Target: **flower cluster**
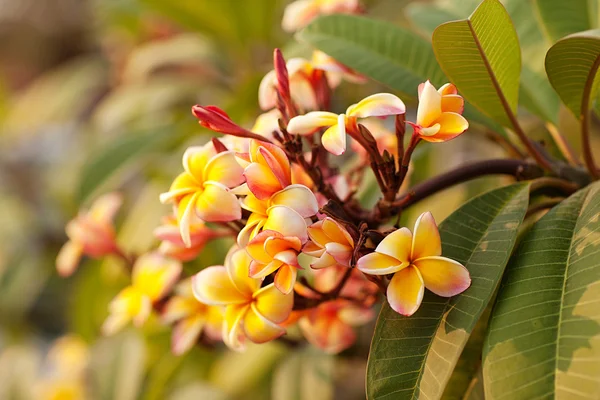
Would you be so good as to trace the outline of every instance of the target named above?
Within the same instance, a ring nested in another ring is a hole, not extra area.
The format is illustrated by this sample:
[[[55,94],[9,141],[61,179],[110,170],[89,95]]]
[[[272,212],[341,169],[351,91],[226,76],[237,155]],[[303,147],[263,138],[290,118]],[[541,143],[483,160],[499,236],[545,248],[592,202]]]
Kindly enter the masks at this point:
[[[115,197],[104,198],[87,213],[82,214],[66,228],[71,240],[59,256],[58,266],[63,275],[71,272],[78,256],[120,255],[132,269],[132,281],[110,304],[110,313],[102,328],[106,334],[114,333],[131,321],[140,326],[154,310],[162,312],[162,322],[173,325],[173,352],[180,355],[199,341],[220,339],[232,349],[242,350],[247,342],[262,343],[277,339],[295,324],[310,343],[334,354],[350,347],[356,338],[353,326],[367,323],[373,316],[372,307],[383,291],[392,309],[407,317],[418,311],[426,288],[439,296],[450,297],[465,291],[470,285],[469,271],[456,261],[443,257],[440,235],[432,215],[424,212],[418,219],[413,230],[384,228],[402,209],[411,192],[403,193],[412,153],[420,141],[443,142],[462,134],[469,126],[462,114],[464,104],[454,85],[448,83],[437,89],[428,81],[418,87],[419,102],[415,121],[406,121],[406,104],[392,93],[375,93],[349,106],[344,113],[332,112],[329,99],[342,79],[353,82],[365,81],[360,75],[318,51],[311,61],[297,58],[286,62],[278,49],[274,55],[274,70],[268,73],[259,86],[258,103],[264,111],[250,130],[237,124],[220,107],[195,105],[191,111],[202,127],[226,135],[187,149],[182,156],[182,170],[159,200],[173,206],[173,212],[154,233],[161,242],[156,250],[135,258],[116,246],[111,220],[119,204]],[[359,11],[357,1],[300,0],[288,7],[283,25],[295,30],[291,20],[303,24],[318,13]],[[229,236],[235,242],[221,264],[208,267],[176,283],[182,271],[182,263],[197,259],[208,241]],[[381,200],[371,209],[363,208],[356,196],[365,174],[373,174],[381,192]],[[404,135],[413,127],[409,141]],[[355,151],[345,154],[348,147]]]

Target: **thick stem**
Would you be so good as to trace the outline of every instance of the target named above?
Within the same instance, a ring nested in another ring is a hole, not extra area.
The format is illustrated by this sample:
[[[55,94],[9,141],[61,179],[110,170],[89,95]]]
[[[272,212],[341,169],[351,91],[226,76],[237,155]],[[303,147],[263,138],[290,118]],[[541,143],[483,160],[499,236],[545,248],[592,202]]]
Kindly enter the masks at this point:
[[[479,177],[493,175],[506,175],[513,176],[519,179],[531,179],[543,176],[543,171],[536,164],[522,160],[508,159],[492,159],[466,165],[444,174],[435,177],[411,188],[406,194],[395,201],[392,206],[396,207],[398,211],[407,207],[431,195],[457,184],[465,182]]]
[[[581,111],[581,132],[583,156],[586,167],[592,176],[596,179],[600,179],[600,171],[595,163],[591,147],[590,132],[590,117],[589,104],[592,85],[589,81],[584,90]],[[593,67],[592,71],[597,71],[597,64],[600,63],[600,57],[598,57],[595,62],[596,65]]]

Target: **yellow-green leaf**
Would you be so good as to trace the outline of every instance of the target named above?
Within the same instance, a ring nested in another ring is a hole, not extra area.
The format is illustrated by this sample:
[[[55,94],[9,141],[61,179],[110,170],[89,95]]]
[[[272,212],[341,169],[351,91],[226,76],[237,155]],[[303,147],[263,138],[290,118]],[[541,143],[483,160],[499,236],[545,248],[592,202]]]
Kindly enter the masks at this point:
[[[596,183],[578,192],[554,208],[537,222],[524,238],[510,263],[496,302],[484,350],[484,382],[487,399],[532,399],[537,398],[570,399],[600,399],[600,284],[600,184]]]
[[[598,68],[600,64],[600,29],[573,34],[560,40],[550,48],[547,54],[545,63],[547,74],[551,83],[567,107],[578,117],[588,112],[592,100],[598,93]]]
[[[591,29],[597,27],[597,0],[535,0],[534,2],[546,33],[552,42],[556,41],[567,35]]]
[[[521,66],[521,55],[516,31],[504,6],[497,0],[484,0],[468,19],[442,24],[433,33],[433,48],[438,61],[446,75],[457,86],[464,97],[472,104],[498,122],[511,127],[518,101]]]
[[[371,347],[367,370],[367,394],[369,399],[408,399],[421,398],[433,400],[441,397],[470,334],[484,311],[499,283],[515,242],[518,229],[524,217],[528,205],[529,185],[520,183],[486,193],[470,201],[447,218],[440,226],[444,256],[457,260],[467,267],[471,275],[472,285],[463,294],[450,298],[442,298],[427,292],[420,309],[411,317],[403,317],[391,309],[388,305],[384,305],[378,319]]]

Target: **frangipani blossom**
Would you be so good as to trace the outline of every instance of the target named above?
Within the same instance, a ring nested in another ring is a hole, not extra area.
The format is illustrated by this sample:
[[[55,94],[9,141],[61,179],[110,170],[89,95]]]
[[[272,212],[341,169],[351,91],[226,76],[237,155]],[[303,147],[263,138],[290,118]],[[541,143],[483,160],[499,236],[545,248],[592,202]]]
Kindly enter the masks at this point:
[[[162,298],[170,289],[177,280],[181,272],[182,267],[180,262],[155,252],[146,254],[138,258],[133,267],[131,285],[123,289],[109,304],[109,315],[102,327],[103,333],[107,335],[114,334],[125,326],[129,321],[133,321],[134,325],[141,326],[151,314],[152,304]]]
[[[302,251],[306,254],[319,259],[311,263],[311,267],[317,269],[339,265],[349,267],[354,247],[354,241],[345,228],[331,218],[327,217],[308,227],[308,233],[310,240],[304,247]]]
[[[287,129],[290,134],[310,135],[322,128],[327,128],[322,137],[321,141],[326,150],[336,155],[340,155],[344,153],[346,149],[346,131],[349,130],[359,134],[356,120],[369,117],[380,117],[401,114],[405,113],[405,105],[397,96],[387,93],[381,93],[372,95],[351,106],[347,109],[345,114],[335,114],[331,112],[319,111],[310,112],[304,115],[296,116],[289,121]]]
[[[454,138],[464,132],[469,126],[468,121],[461,115],[464,108],[464,99],[459,95],[455,86],[449,83],[444,85],[438,90],[428,81],[419,85],[419,101],[416,124],[410,123],[413,127],[416,133],[424,140],[431,142],[443,142]]]
[[[442,250],[440,235],[437,226],[431,213],[425,212],[416,220],[414,231],[414,235],[406,228],[398,229],[384,238],[376,248],[374,252],[361,257],[357,263],[357,268],[365,274],[378,275],[394,274],[387,288],[387,298],[390,305],[394,310],[403,315],[409,316],[415,313],[419,307],[423,298],[425,288],[442,297],[451,297],[463,292],[469,287],[471,282],[469,271],[460,263],[451,259],[441,256]]]
[[[202,332],[209,338],[213,340],[221,340],[223,320],[223,311],[220,307],[207,305],[199,301],[194,297],[191,279],[187,279],[179,283],[175,289],[175,295],[168,300],[162,313],[162,319],[164,323],[176,325],[173,329],[171,342],[172,348],[172,352],[177,355],[181,355],[191,349]]]
[[[230,234],[227,230],[209,228],[203,221],[197,220],[191,223],[189,227],[190,237],[190,247],[186,246],[182,239],[176,216],[168,216],[163,219],[163,224],[154,230],[154,234],[158,239],[162,241],[158,249],[158,251],[166,256],[171,257],[184,262],[194,259],[204,248],[207,242],[213,239],[229,235]]]
[[[61,276],[69,276],[75,271],[82,256],[85,255],[95,258],[101,257],[112,253],[117,250],[117,245],[115,242],[115,233],[113,225],[113,219],[122,203],[122,197],[116,193],[111,193],[100,197],[94,202],[88,211],[80,211],[77,217],[70,221],[66,227],[66,232],[69,239],[61,249],[57,257],[56,264],[58,272]]]
[[[303,243],[308,239],[306,218],[314,216],[318,210],[317,201],[312,191],[303,185],[293,184],[276,193],[267,200],[260,200],[250,193],[242,200],[242,208],[251,212],[245,226],[239,233],[237,241],[240,246],[244,247],[262,230],[272,230],[280,233],[285,236],[298,237]]]
[[[296,0],[288,5],[285,10],[282,22],[282,26],[285,31],[292,32],[300,29],[308,24],[314,18],[322,14],[344,13],[349,14],[359,13],[360,9],[360,4],[358,0]]]
[[[343,299],[338,299],[331,301],[325,302],[306,312],[298,321],[299,326],[306,339],[313,345],[322,349],[329,354],[336,354],[350,347],[356,340],[356,334],[353,327],[362,325],[371,320],[374,316],[373,310],[367,307],[362,307],[357,305],[350,301]]]
[[[302,247],[302,241],[297,237],[284,236],[276,231],[264,230],[248,243],[246,250],[250,256],[254,260],[250,267],[250,277],[255,278],[263,278],[276,271],[277,272],[274,278],[274,284],[282,293],[287,294],[291,292],[296,281],[297,271],[300,267],[297,257]]]
[[[278,121],[281,117],[280,111],[275,108],[259,115],[256,119],[251,131],[255,133],[265,137],[269,139],[273,139],[273,132],[280,130]]]
[[[225,266],[211,266],[201,271],[193,277],[193,291],[196,298],[203,303],[216,306],[225,306],[225,320],[223,326],[223,339],[226,345],[235,350],[243,350],[244,346],[243,341],[245,337],[256,343],[262,343],[270,341],[284,334],[286,330],[278,325],[286,320],[290,314],[293,304],[293,294],[284,294],[272,284],[261,287],[262,279],[249,278],[250,265],[253,261],[245,250],[233,248],[225,260]]]
[[[185,171],[176,178],[167,192],[160,195],[161,202],[175,204],[182,240],[187,247],[191,246],[190,225],[197,221],[197,218],[209,222],[220,222],[233,221],[241,218],[241,209],[236,196],[229,189],[237,186],[244,182],[243,170],[236,160],[234,152],[228,151],[217,153],[212,143],[199,147],[189,147],[183,155],[183,166]]]
[[[287,187],[292,183],[290,163],[284,151],[280,148],[272,144],[251,140],[249,154],[238,154],[239,157],[249,162],[245,168],[243,173],[249,190],[260,200],[267,200],[276,193]]]
[[[325,71],[328,83],[330,88],[336,88],[340,84],[342,80],[357,84],[363,84],[367,82],[367,78],[350,68],[340,63],[336,60],[328,55],[318,50],[314,50],[312,56],[311,63],[314,69]]]

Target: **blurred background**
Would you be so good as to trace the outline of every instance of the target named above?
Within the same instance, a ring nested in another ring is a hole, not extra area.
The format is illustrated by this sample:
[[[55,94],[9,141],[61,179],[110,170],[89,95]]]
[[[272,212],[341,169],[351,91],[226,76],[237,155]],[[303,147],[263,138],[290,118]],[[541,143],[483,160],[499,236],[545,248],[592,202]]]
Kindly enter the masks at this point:
[[[102,338],[99,332],[109,302],[130,279],[116,260],[86,260],[72,277],[63,280],[55,273],[55,257],[66,239],[64,224],[99,195],[116,189],[124,194],[125,204],[117,220],[119,241],[131,252],[144,252],[157,243],[151,232],[170,208],[159,203],[158,194],[166,190],[180,168],[181,156],[187,145],[204,143],[208,137],[189,112],[192,104],[218,104],[236,121],[250,128],[259,112],[257,101],[258,83],[271,66],[273,47],[283,47],[285,56],[311,55],[309,50],[280,28],[286,0],[0,0],[0,399],[231,399],[364,399],[364,371],[373,324],[363,327],[356,345],[335,358],[308,346],[290,347],[278,342],[250,348],[244,355],[199,345],[185,356],[175,357],[170,353],[170,330],[154,319],[141,330],[131,328],[111,338]],[[470,159],[502,155],[498,147],[485,141],[481,135],[469,134],[447,145],[443,158],[435,147],[419,147],[412,182]],[[402,0],[363,1],[369,15],[408,26],[427,35],[427,28],[410,21],[409,15],[422,15],[427,2]],[[496,182],[485,180],[444,192],[444,202],[433,199],[412,210],[432,209],[439,221],[464,200]],[[335,107],[342,109],[364,96],[383,89],[373,82],[360,86],[345,83],[334,98]],[[218,242],[206,248],[198,261],[185,265],[189,272],[220,261],[227,244]],[[367,203],[378,197],[374,190],[365,190],[363,201]],[[464,0],[463,14],[468,14],[477,2]]]

